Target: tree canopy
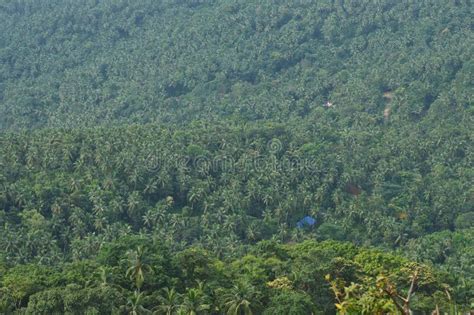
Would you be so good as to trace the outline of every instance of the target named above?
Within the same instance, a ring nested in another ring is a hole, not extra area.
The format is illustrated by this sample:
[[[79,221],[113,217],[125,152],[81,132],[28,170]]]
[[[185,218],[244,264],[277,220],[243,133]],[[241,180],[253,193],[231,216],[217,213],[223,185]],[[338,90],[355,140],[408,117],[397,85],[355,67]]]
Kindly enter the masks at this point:
[[[0,0],[0,314],[246,314],[380,314],[439,313],[460,314],[474,308],[474,204],[473,7],[470,0],[430,1],[403,1],[159,0]]]

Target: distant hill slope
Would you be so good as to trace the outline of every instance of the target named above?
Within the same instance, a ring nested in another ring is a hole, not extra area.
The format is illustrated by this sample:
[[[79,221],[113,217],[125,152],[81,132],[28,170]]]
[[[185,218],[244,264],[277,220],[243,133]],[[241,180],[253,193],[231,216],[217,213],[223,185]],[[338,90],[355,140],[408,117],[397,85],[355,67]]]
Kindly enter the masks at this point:
[[[184,123],[197,119],[219,119],[231,117],[236,120],[283,119],[305,116],[329,100],[335,104],[335,110],[349,117],[358,112],[365,112],[375,117],[390,116],[417,121],[434,106],[472,114],[473,62],[472,2],[467,0],[439,1],[278,1],[272,0],[216,1],[132,1],[38,0],[14,1],[0,0],[0,129],[89,126],[98,124],[159,122]],[[392,92],[394,97],[388,110],[383,92]]]

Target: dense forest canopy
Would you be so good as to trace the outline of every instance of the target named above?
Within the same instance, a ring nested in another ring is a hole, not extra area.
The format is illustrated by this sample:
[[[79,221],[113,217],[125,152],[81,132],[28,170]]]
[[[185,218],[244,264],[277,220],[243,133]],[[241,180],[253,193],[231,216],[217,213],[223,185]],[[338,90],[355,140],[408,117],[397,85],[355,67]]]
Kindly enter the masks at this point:
[[[382,0],[374,1],[327,0],[315,1],[245,0],[138,0],[0,0],[0,314],[397,314],[443,312],[456,315],[474,308],[474,57],[473,12],[471,0],[415,1]]]
[[[0,7],[1,28],[0,65],[0,128],[60,127],[87,126],[120,122],[158,122],[187,123],[196,119],[221,119],[231,117],[235,120],[251,120],[270,119],[285,121],[290,117],[298,119],[314,112],[329,99],[337,106],[335,110],[348,116],[366,112],[374,117],[381,116],[385,106],[383,91],[393,93],[392,115],[404,119],[421,119],[431,110],[471,112],[473,58],[472,7],[469,0],[433,1],[274,1],[150,1],[27,0],[23,1],[4,1]]]

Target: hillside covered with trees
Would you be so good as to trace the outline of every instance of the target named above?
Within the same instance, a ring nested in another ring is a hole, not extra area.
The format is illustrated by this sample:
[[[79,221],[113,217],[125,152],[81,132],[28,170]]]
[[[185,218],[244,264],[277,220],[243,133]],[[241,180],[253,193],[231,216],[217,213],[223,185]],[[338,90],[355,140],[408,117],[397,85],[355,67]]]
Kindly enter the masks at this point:
[[[377,314],[440,313],[461,314],[474,308],[474,57],[473,12],[471,0],[421,1],[372,1],[186,0],[140,1],[0,0],[0,314]]]

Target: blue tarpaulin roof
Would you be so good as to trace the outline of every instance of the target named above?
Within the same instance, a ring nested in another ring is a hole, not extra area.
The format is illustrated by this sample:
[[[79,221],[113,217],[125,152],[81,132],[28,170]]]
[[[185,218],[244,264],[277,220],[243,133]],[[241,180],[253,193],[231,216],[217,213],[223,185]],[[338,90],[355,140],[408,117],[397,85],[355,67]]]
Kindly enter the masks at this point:
[[[299,228],[303,228],[305,226],[313,226],[316,222],[316,221],[313,217],[307,216],[306,216],[304,218],[297,222],[297,227]]]

